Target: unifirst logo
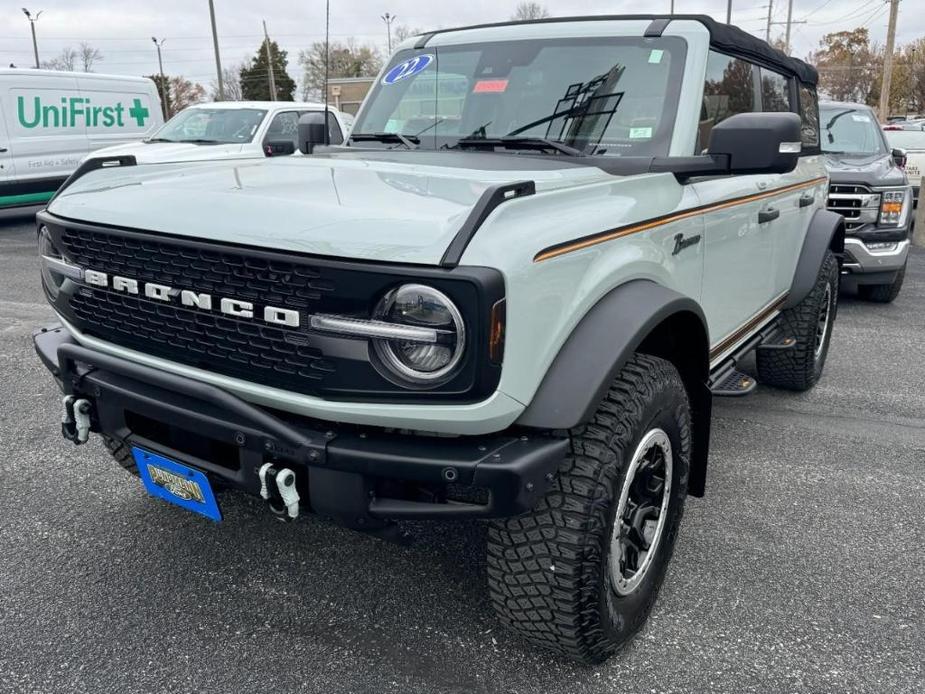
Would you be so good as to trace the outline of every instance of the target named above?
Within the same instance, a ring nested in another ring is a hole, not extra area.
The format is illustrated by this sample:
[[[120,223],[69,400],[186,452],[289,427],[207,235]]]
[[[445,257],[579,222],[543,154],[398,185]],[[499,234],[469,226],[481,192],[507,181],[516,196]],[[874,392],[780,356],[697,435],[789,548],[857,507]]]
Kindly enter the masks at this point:
[[[102,127],[125,127],[126,115],[140,128],[144,127],[150,113],[138,97],[134,99],[131,107],[127,110],[121,102],[107,106],[94,105],[89,97],[61,97],[60,104],[43,104],[40,95],[30,98],[19,96],[17,100],[18,120],[23,127],[29,129],[38,127],[47,128]]]

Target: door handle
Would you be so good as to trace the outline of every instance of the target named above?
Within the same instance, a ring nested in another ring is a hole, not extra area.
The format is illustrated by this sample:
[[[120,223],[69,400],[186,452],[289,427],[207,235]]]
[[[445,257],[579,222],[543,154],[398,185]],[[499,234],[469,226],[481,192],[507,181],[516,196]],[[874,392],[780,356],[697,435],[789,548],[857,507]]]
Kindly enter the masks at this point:
[[[4,153],[8,152],[8,149],[4,147],[0,147],[0,153]]]
[[[773,208],[766,208],[766,209],[759,211],[758,218],[759,224],[762,224],[770,222],[776,219],[781,215],[779,209]]]
[[[815,201],[815,194],[803,194],[799,199],[799,207],[801,208],[806,207],[812,205]]]

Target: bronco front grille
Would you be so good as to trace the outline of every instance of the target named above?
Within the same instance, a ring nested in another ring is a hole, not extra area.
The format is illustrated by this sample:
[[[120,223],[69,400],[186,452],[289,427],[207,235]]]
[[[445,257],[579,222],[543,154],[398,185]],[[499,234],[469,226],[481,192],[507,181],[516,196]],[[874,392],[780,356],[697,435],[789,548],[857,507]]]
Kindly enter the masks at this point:
[[[209,247],[180,246],[166,242],[140,239],[103,233],[67,230],[61,235],[62,251],[76,264],[110,273],[213,294],[303,311],[335,289],[333,281],[322,276],[321,269],[309,265],[255,257],[236,252],[230,247],[219,250]]]
[[[253,303],[253,316],[233,316],[214,309],[185,306],[173,294],[167,301],[113,289],[111,284],[72,283],[51,300],[62,316],[86,335],[171,362],[288,391],[326,398],[386,402],[426,399],[427,403],[477,401],[495,391],[501,372],[487,357],[490,308],[505,296],[501,273],[484,268],[442,268],[355,262],[211,242],[170,235],[60,222],[43,213],[39,218],[66,261],[85,269],[163,286],[178,294],[183,290],[211,296],[216,304],[223,298]],[[400,284],[424,281],[448,295],[462,312],[467,325],[467,354],[453,380],[425,392],[410,389],[383,376],[368,343],[364,340],[311,331],[309,318],[317,313],[369,319],[380,298]],[[299,326],[278,325],[262,320],[262,306],[298,312]]]
[[[320,349],[310,347],[306,338],[298,334],[287,334],[283,329],[258,325],[170,305],[161,305],[133,297],[93,288],[82,288],[72,297],[70,306],[85,331],[136,350],[246,380],[257,380],[267,385],[310,393],[316,389],[318,381],[335,371],[335,362],[324,358]]]

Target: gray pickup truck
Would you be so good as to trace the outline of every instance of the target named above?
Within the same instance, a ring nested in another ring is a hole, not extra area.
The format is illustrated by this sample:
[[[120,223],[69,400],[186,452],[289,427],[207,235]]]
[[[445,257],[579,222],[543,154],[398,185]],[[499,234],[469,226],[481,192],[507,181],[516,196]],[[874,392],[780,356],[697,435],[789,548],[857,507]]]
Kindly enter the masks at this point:
[[[830,210],[844,216],[846,230],[844,259],[842,266],[842,287],[856,289],[862,298],[881,303],[891,302],[898,296],[903,284],[910,242],[909,238],[913,215],[913,192],[903,169],[904,152],[890,148],[873,110],[867,106],[849,103],[822,102],[820,106],[821,146],[826,155],[826,166],[831,180],[827,205]]]

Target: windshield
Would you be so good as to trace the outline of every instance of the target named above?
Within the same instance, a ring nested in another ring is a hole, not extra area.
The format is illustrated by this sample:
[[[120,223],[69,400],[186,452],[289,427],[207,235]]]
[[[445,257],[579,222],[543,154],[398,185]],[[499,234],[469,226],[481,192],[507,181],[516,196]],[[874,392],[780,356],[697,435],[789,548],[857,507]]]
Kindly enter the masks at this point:
[[[904,131],[886,131],[885,134],[891,147],[899,148],[907,150],[925,150],[925,131]]]
[[[251,142],[267,111],[256,109],[244,109],[190,108],[181,112],[168,121],[165,125],[149,139],[153,142],[189,142],[199,144],[239,144]]]
[[[820,120],[822,129],[821,147],[824,152],[862,156],[886,154],[883,136],[879,125],[873,113],[867,109],[844,107],[820,106]]]
[[[684,40],[672,36],[652,39],[611,37],[497,42],[403,51],[396,55],[375,87],[352,131],[365,147],[375,134],[390,133],[371,146],[401,148],[413,143],[422,148],[462,148],[471,140],[544,138],[591,154],[655,156],[668,154],[686,48]]]

